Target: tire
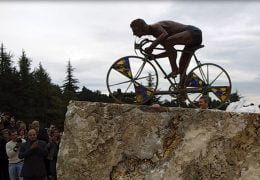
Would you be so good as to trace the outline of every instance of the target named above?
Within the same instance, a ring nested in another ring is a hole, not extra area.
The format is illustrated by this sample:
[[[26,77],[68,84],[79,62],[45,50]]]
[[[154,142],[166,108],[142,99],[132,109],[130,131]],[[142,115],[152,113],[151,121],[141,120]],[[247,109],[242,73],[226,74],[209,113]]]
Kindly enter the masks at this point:
[[[138,104],[143,104],[147,102],[152,99],[155,91],[156,91],[158,84],[158,74],[153,64],[145,59],[141,57],[137,56],[125,56],[115,61],[108,71],[106,81],[107,88],[111,96],[115,101],[119,103]],[[149,85],[147,78],[150,78]]]
[[[200,97],[204,95],[208,96],[210,101],[209,104],[209,108],[214,109],[218,109],[224,106],[229,99],[230,99],[231,89],[232,87],[230,78],[228,74],[221,66],[211,63],[206,63],[198,66],[192,69],[188,75],[185,81],[185,95],[191,106],[195,107],[199,107],[198,102]]]

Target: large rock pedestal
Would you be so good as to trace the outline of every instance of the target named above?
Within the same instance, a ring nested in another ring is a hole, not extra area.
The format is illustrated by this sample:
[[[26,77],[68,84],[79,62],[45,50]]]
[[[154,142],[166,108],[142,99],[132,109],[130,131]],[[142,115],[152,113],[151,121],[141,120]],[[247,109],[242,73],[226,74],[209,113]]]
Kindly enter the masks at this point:
[[[176,180],[180,179],[189,180],[195,180],[199,179],[204,180],[230,180],[234,179],[247,180],[260,180],[260,114],[242,114],[218,111],[176,108],[166,108],[154,109],[148,106],[125,105],[83,102],[70,102],[66,116],[64,134],[61,142],[58,160],[58,179],[63,180],[107,180],[111,179],[116,180],[137,180],[141,179],[150,180]]]

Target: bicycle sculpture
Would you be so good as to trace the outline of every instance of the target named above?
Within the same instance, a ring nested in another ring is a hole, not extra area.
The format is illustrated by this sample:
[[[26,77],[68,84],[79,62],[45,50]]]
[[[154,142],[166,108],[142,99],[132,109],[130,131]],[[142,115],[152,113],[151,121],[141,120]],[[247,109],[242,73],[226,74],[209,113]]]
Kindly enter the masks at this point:
[[[188,74],[184,73],[178,77],[168,78],[166,72],[158,62],[157,59],[149,60],[156,54],[146,54],[144,50],[152,41],[148,39],[142,39],[139,43],[135,41],[135,51],[138,50],[144,57],[137,56],[127,56],[123,57],[114,62],[108,71],[106,81],[107,87],[110,94],[116,102],[121,103],[143,104],[147,102],[157,95],[169,95],[179,101],[185,101],[195,107],[198,107],[198,100],[203,95],[207,95],[211,101],[215,101],[214,105],[209,108],[219,108],[225,104],[229,100],[231,92],[231,81],[227,72],[219,65],[211,63],[201,63],[195,55],[195,51],[205,46],[202,45],[195,47],[193,52],[186,52],[189,53],[193,53],[193,58],[196,65]],[[154,63],[158,67],[169,83],[169,88],[166,90],[158,90],[158,73]],[[163,51],[165,50],[161,47],[157,46],[154,50]],[[179,52],[183,52],[183,50],[176,50]]]

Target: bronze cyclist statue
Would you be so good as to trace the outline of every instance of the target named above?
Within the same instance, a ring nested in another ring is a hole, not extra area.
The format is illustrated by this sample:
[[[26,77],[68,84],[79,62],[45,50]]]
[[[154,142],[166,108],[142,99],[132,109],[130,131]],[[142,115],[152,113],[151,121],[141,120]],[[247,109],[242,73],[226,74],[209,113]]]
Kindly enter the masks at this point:
[[[116,102],[121,103],[145,104],[151,100],[155,96],[160,95],[170,95],[173,101],[185,102],[194,107],[199,107],[199,99],[203,96],[208,96],[210,101],[215,103],[210,103],[210,108],[219,108],[227,103],[230,98],[231,88],[231,81],[227,72],[219,65],[212,63],[202,63],[197,57],[195,53],[197,50],[203,48],[202,41],[202,33],[200,29],[191,25],[186,25],[172,21],[160,21],[154,24],[149,25],[142,19],[135,19],[130,24],[133,34],[140,38],[135,43],[135,49],[136,55],[125,56],[118,59],[112,64],[107,73],[106,82],[109,94],[113,97]],[[172,72],[168,74],[157,60],[157,58],[169,57]],[[159,85],[159,79],[158,69],[168,82]],[[181,52],[178,68],[176,61],[177,57],[177,52]],[[183,50],[176,49],[174,45],[185,45]],[[154,40],[144,37],[147,35],[152,35]],[[189,63],[192,58],[193,63]]]
[[[146,54],[151,54],[156,46],[160,44],[165,48],[166,52],[156,55],[155,58],[168,57],[171,65],[172,71],[167,77],[173,77],[180,73],[181,75],[185,72],[188,65],[192,56],[192,53],[187,53],[183,52],[181,56],[178,69],[176,62],[177,56],[177,52],[173,45],[185,45],[184,50],[193,51],[193,47],[202,44],[202,33],[200,29],[194,26],[190,25],[186,25],[173,21],[160,21],[156,23],[149,25],[142,19],[136,19],[131,22],[130,27],[132,28],[133,34],[139,37],[146,35],[151,35],[156,38],[151,45],[145,49]]]

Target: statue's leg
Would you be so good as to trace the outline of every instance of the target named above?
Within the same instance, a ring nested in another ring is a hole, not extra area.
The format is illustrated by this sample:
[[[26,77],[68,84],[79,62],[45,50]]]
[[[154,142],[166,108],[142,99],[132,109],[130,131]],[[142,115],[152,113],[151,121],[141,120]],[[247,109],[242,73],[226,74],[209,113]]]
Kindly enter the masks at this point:
[[[192,32],[188,31],[185,31],[178,33],[167,38],[167,43],[173,45],[171,46],[178,45],[192,45]],[[180,58],[179,65],[179,73],[181,74],[185,73],[186,70],[190,60],[192,56],[192,54],[183,52]]]

